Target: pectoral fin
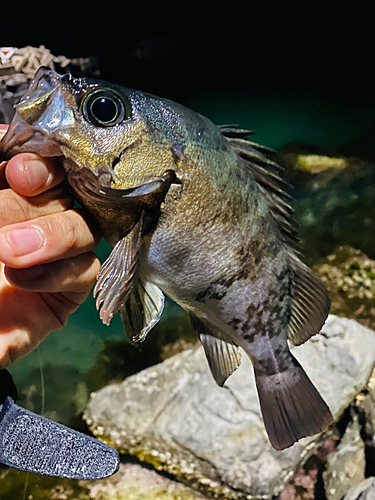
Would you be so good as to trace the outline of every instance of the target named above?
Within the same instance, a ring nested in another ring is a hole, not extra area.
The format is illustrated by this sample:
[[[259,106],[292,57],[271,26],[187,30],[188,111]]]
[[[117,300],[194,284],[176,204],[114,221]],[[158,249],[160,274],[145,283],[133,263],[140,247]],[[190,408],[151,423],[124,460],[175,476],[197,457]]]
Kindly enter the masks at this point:
[[[217,384],[222,387],[227,379],[239,366],[241,362],[241,354],[238,347],[220,338],[221,334],[215,332],[206,324],[200,320],[194,317],[191,317],[192,324],[199,334],[211,372]]]
[[[149,332],[159,320],[163,311],[164,305],[164,293],[155,285],[146,280],[141,274],[136,286],[135,286],[126,303],[121,308],[119,312],[122,319],[125,331],[129,340],[133,343],[143,342]]]
[[[109,257],[104,263],[99,271],[96,284],[94,290],[94,297],[96,297],[96,306],[99,311],[100,308],[100,318],[104,324],[109,325],[113,317],[127,301],[138,278],[139,265],[138,254],[141,243],[142,227],[143,215],[127,236],[120,240],[113,249]]]

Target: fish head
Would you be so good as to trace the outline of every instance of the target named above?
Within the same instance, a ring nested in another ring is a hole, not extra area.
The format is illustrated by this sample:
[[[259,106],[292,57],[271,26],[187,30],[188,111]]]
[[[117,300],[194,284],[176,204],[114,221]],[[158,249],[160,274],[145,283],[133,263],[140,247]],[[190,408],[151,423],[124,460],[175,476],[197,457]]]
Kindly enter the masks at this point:
[[[40,67],[36,73],[26,93],[16,107],[16,112],[7,132],[0,143],[0,160],[7,160],[19,153],[26,152],[35,153],[45,157],[60,156],[70,184],[79,202],[92,211],[97,218],[101,219],[103,205],[117,207],[111,211],[114,226],[118,226],[121,218],[123,229],[118,234],[126,234],[139,218],[144,207],[158,208],[172,183],[180,183],[174,173],[176,165],[168,142],[161,133],[157,133],[148,116],[154,108],[148,103],[146,94],[103,81],[86,78],[76,78],[69,74],[61,75],[46,67]],[[119,209],[123,215],[119,219]]]
[[[20,152],[34,152],[44,156],[55,156],[60,155],[69,160],[68,165],[89,168],[95,173],[104,167],[111,169],[118,159],[122,151],[131,145],[138,135],[135,130],[142,128],[140,120],[131,119],[132,109],[124,88],[104,82],[81,78],[75,78],[70,75],[60,75],[47,67],[41,67],[36,73],[27,92],[16,107],[15,115],[7,133],[3,139],[1,147],[2,158],[7,159]]]

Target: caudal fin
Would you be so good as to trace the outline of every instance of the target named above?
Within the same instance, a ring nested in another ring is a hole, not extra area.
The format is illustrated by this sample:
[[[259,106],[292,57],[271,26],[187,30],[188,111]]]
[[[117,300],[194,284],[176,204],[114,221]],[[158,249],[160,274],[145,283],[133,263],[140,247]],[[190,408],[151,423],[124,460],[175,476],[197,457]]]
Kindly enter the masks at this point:
[[[256,372],[256,381],[264,423],[272,446],[279,451],[289,447],[301,438],[319,433],[327,429],[332,421],[332,415],[327,405],[294,356],[293,361],[287,370],[273,375],[264,375]]]

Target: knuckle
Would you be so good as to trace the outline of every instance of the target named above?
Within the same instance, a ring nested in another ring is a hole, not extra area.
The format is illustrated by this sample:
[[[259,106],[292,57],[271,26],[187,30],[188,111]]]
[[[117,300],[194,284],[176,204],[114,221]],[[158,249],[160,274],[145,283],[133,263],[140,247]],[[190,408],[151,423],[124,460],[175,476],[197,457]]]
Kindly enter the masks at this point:
[[[65,249],[73,248],[77,246],[77,230],[76,225],[70,216],[70,212],[61,212],[55,214],[49,218],[49,228],[50,232],[53,237],[57,237]]]
[[[64,212],[60,212],[48,217],[48,229],[49,235],[54,241],[58,240],[63,253],[70,255],[74,255],[78,252],[81,253],[92,249],[95,243],[95,239],[89,227],[84,219],[74,210],[69,210]]]
[[[19,196],[10,189],[5,190],[1,191],[0,198],[1,211],[0,212],[0,227],[5,226],[13,222],[15,218],[13,214],[17,214],[16,215],[17,222],[23,222],[29,219],[30,214],[29,211],[29,207],[24,203],[24,199]]]
[[[35,207],[45,210],[47,209],[49,213],[53,213],[66,211],[72,209],[74,205],[74,199],[69,193],[66,187],[62,184],[61,184],[29,200]]]

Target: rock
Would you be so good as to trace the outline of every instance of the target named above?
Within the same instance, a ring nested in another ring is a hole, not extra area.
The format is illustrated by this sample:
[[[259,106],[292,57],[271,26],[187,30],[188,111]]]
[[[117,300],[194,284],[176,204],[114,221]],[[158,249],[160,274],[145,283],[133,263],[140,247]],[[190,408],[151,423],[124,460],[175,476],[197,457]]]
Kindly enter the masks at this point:
[[[137,500],[207,500],[203,495],[165,475],[160,474],[147,465],[146,467],[133,462],[121,462],[119,471],[111,477],[99,480],[89,481],[81,481],[63,478],[36,475],[0,465],[0,499],[5,500],[25,499],[56,500]]]
[[[326,495],[328,500],[340,500],[348,492],[350,488],[358,485],[365,479],[365,446],[360,434],[361,429],[358,422],[358,418],[354,413],[353,420],[347,428],[344,435],[339,444],[336,451],[330,454],[326,465],[326,469],[323,475],[325,486]]]
[[[287,153],[283,155],[283,160],[288,164],[289,170],[292,169],[299,171],[308,172],[311,174],[316,174],[328,171],[329,169],[335,176],[340,171],[349,167],[350,165],[350,160],[344,157],[330,157],[325,155],[311,154],[307,154]]]
[[[373,201],[375,197],[375,185],[373,181],[375,173],[375,164],[353,157],[328,157],[323,155],[286,153],[282,155],[288,172],[288,180],[293,186],[291,193],[294,199],[295,217],[299,225],[299,235],[308,264],[316,263],[318,259],[330,254],[340,245],[349,245],[354,248],[358,248],[371,258],[375,258],[375,205]]]
[[[121,463],[119,471],[115,475],[105,479],[92,481],[80,481],[79,484],[84,490],[88,489],[88,498],[91,500],[164,500],[205,500],[206,497],[184,485],[159,474],[152,469],[143,467],[139,464],[125,464]]]
[[[351,488],[347,494],[344,498],[344,500],[375,500],[375,477],[370,477],[365,480],[355,487]]]
[[[375,444],[375,369],[372,373],[365,391],[364,391],[357,396],[355,403],[357,407],[364,415],[364,434]]]
[[[322,499],[326,500],[325,489],[322,477],[322,474],[326,467],[328,456],[335,450],[337,442],[339,438],[338,433],[330,431],[327,434],[327,438],[322,441],[316,448],[314,452],[286,485],[279,496],[279,500],[317,500]]]
[[[113,445],[123,453],[128,453],[152,464],[156,469],[166,471],[204,493],[230,499],[241,499],[251,496],[269,498],[280,493],[284,486],[312,453],[321,440],[320,436],[308,437],[283,452],[276,451],[270,445],[262,422],[251,363],[245,354],[240,368],[230,377],[225,388],[218,388],[211,377],[202,347],[195,347],[128,378],[121,384],[107,386],[93,395],[84,415],[85,420],[94,434]],[[302,346],[291,348],[329,405],[336,420],[367,383],[374,365],[375,355],[375,333],[352,320],[330,316],[320,335],[315,336]]]
[[[334,252],[318,262],[313,268],[315,273],[320,277],[330,293],[331,303],[331,313],[349,318],[355,319],[362,324],[372,329],[375,329],[375,261],[371,259],[361,251],[347,246],[337,248]]]

